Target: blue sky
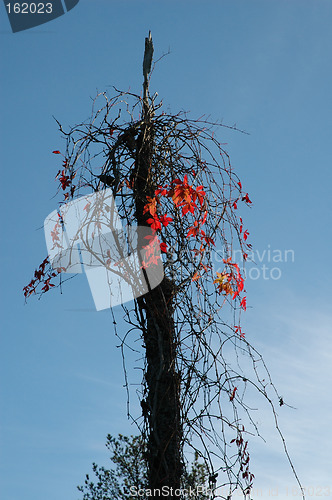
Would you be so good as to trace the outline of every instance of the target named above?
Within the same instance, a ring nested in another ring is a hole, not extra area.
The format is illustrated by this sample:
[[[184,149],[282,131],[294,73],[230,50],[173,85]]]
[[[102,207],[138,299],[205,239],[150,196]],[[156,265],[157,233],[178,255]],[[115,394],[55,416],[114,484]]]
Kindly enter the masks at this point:
[[[65,15],[38,28],[12,35],[4,7],[0,7],[1,67],[1,199],[2,221],[1,312],[0,493],[5,500],[78,500],[76,485],[83,483],[85,473],[90,472],[92,462],[108,463],[104,444],[107,433],[136,433],[126,418],[126,395],[123,386],[122,362],[109,311],[96,312],[84,275],[68,282],[60,295],[59,290],[24,305],[22,289],[47,253],[42,228],[45,217],[56,208],[54,177],[59,167],[59,158],[50,152],[64,146],[52,114],[65,125],[73,125],[89,116],[91,99],[97,92],[115,87],[140,93],[142,81],[141,67],[145,35],[152,30],[156,59],[170,49],[170,54],[159,62],[150,84],[171,111],[186,110],[195,118],[204,113],[247,131],[247,135],[220,129],[220,141],[226,143],[233,165],[254,202],[251,210],[242,211],[254,248],[258,272],[246,283],[248,308],[244,321],[247,338],[263,353],[279,391],[296,410],[283,407],[279,417],[298,473],[311,498],[332,498],[330,443],[332,338],[331,333],[331,158],[332,101],[331,94],[332,4],[328,0],[258,1],[254,0],[160,1],[81,0],[77,7]],[[292,498],[295,484],[267,409],[257,401],[257,418],[267,443],[255,440],[251,457],[256,478],[256,498],[269,498],[275,490],[279,499]],[[295,259],[277,263],[266,252],[293,250]]]

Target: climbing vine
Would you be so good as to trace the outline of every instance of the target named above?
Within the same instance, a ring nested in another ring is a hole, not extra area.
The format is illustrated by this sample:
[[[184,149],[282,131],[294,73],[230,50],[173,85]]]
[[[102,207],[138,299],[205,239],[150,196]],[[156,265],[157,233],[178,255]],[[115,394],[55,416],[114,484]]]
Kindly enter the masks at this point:
[[[184,113],[170,114],[163,111],[162,103],[149,96],[149,121],[144,114],[145,103],[142,96],[115,90],[113,98],[102,92],[94,100],[91,119],[66,131],[58,121],[60,131],[66,141],[66,148],[55,149],[52,153],[63,158],[55,178],[60,196],[58,220],[54,224],[52,239],[54,247],[62,248],[59,236],[62,225],[60,209],[67,203],[83,196],[111,189],[123,227],[130,227],[137,222],[137,209],[142,206],[141,220],[152,231],[144,237],[147,251],[140,267],[146,270],[161,263],[168,284],[168,307],[174,318],[175,374],[178,380],[180,406],[182,459],[185,466],[187,454],[192,450],[203,460],[209,472],[210,484],[219,498],[230,499],[234,491],[240,489],[248,499],[253,485],[254,475],[250,467],[249,437],[259,432],[246,399],[247,393],[253,389],[270,404],[276,427],[279,433],[276,405],[283,401],[274,386],[262,357],[252,345],[253,339],[241,329],[241,316],[251,302],[246,294],[244,266],[251,248],[249,229],[244,226],[243,213],[253,203],[233,168],[228,154],[216,137],[224,126],[205,119],[191,119]],[[152,422],[152,410],[148,395],[148,366],[144,354],[147,315],[137,298],[130,303],[123,304],[121,319],[112,310],[114,330],[119,339],[125,367],[125,382],[129,398],[131,387],[126,366],[126,348],[141,353],[141,361],[136,361],[143,373],[141,388],[136,391],[142,412],[135,416],[128,405],[128,415],[137,425],[143,438],[147,438]],[[45,293],[61,285],[67,269],[61,266],[53,269],[49,258],[45,258],[28,285],[23,288],[25,298]],[[138,163],[145,141],[149,141],[148,176],[144,181],[144,189],[137,189],[140,181]],[[222,269],[216,267],[216,250],[223,253]],[[117,324],[125,321],[128,327],[125,334],[121,334]],[[93,211],[89,202],[83,207],[88,218]],[[241,249],[241,262],[234,260],[235,249]],[[109,250],[104,265],[109,267],[111,255]],[[137,339],[142,340],[142,351],[137,348]],[[284,444],[286,453],[295,475],[295,471]],[[149,244],[157,242],[159,251]]]

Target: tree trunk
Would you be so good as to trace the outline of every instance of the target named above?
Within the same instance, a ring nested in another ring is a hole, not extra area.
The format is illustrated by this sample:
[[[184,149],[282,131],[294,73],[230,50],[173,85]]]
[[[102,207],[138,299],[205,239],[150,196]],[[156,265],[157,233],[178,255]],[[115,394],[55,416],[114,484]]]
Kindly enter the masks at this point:
[[[182,456],[182,430],[180,414],[180,380],[179,375],[176,371],[176,358],[177,340],[175,334],[173,301],[174,283],[165,276],[162,282],[144,296],[137,299],[144,325],[143,334],[146,352],[146,372],[145,376],[146,388],[145,398],[141,403],[148,431],[148,454],[147,458],[149,479],[149,486],[151,490],[159,489],[163,494],[154,493],[154,497],[173,498],[175,489],[179,489],[183,469]],[[146,73],[143,66],[144,79],[143,114],[143,124],[139,135],[137,139],[135,168],[133,174],[133,186],[135,199],[136,217],[138,226],[149,226],[146,221],[149,215],[143,213],[144,207],[147,202],[146,196],[153,197],[156,186],[153,178],[152,157],[154,144],[153,125],[151,121],[153,110],[148,101],[148,82]],[[145,62],[148,57],[147,50],[153,51],[152,38],[146,39]]]

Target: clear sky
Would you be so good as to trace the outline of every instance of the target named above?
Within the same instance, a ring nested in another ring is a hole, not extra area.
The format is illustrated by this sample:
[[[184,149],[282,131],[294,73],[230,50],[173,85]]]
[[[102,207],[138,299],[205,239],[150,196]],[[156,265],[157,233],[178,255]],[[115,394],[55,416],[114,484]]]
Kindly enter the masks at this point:
[[[112,328],[110,311],[96,312],[84,274],[65,284],[62,294],[57,290],[25,305],[22,290],[47,252],[42,227],[45,217],[56,208],[54,177],[59,168],[59,158],[50,151],[65,147],[52,114],[66,127],[89,117],[92,96],[110,87],[141,92],[144,37],[152,30],[156,59],[170,49],[170,54],[159,62],[152,77],[151,90],[156,91],[171,111],[186,110],[195,118],[205,113],[250,133],[245,135],[220,129],[220,141],[226,143],[234,166],[253,202],[253,207],[242,211],[255,252],[256,270],[251,270],[246,287],[248,308],[244,321],[247,338],[262,352],[281,395],[297,410],[284,407],[279,410],[281,424],[295,465],[309,498],[332,498],[331,468],[331,387],[332,343],[331,276],[330,253],[331,246],[332,38],[332,5],[330,0],[207,0],[201,1],[83,0],[69,13],[43,26],[12,34],[3,4],[0,8],[1,78],[1,211],[2,215],[1,276],[1,375],[0,496],[5,500],[78,500],[77,486],[91,469],[91,463],[107,464],[107,452],[104,446],[107,433],[136,433],[126,418],[126,402],[120,353]],[[251,456],[256,481],[254,498],[297,498],[292,489],[296,486],[268,411],[257,400],[257,419],[267,442],[254,441]]]

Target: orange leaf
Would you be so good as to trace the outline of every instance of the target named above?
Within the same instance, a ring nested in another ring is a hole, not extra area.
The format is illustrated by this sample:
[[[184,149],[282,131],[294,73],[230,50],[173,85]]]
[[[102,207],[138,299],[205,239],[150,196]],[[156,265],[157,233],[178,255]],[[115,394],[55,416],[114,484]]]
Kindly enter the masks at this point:
[[[148,202],[144,207],[143,213],[149,212],[152,216],[155,216],[156,214],[158,198],[154,197],[152,198],[148,196],[147,197]]]

